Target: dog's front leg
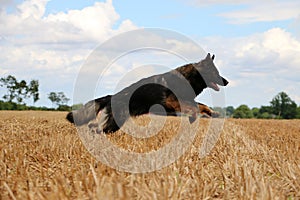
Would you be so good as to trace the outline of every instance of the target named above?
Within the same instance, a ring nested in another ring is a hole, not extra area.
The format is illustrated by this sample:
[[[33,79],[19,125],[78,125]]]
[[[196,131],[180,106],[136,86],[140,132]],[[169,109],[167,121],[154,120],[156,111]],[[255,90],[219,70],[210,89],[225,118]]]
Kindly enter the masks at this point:
[[[211,109],[206,105],[201,103],[198,103],[199,108],[200,112],[200,114],[202,114],[204,116],[208,117],[212,117],[216,118],[214,117],[219,117],[220,114],[217,112]]]
[[[194,101],[189,102],[191,101],[181,100],[180,101],[173,95],[171,95],[166,98],[165,105],[169,110],[173,110],[176,112],[187,114],[189,117],[189,119],[190,123],[193,123],[196,119],[199,112],[199,109]]]

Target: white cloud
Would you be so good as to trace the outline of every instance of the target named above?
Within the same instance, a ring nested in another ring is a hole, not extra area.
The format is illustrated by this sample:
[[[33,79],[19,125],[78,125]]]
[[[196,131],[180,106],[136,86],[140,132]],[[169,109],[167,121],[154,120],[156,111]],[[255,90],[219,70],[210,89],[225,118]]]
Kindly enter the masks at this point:
[[[222,17],[227,18],[230,23],[237,24],[241,24],[257,22],[262,22],[279,21],[284,20],[293,19],[297,18],[300,14],[300,1],[292,0],[267,0],[263,1],[257,0],[221,0],[223,1],[215,0],[211,0],[207,1],[201,0],[191,0],[187,1],[194,5],[203,7],[203,6],[226,5],[231,5],[233,9],[229,11],[218,14]]]
[[[219,4],[226,5],[224,4],[229,4],[236,5],[241,4],[250,3],[254,1],[255,2],[257,2],[257,0],[221,0],[223,1],[217,0],[188,0],[190,1],[186,1],[184,2],[188,2],[194,5],[201,6],[207,6]]]
[[[216,53],[216,63],[223,75],[230,80],[233,80],[234,85],[229,84],[227,91],[231,102],[236,105],[240,105],[241,97],[246,100],[251,105],[256,105],[259,101],[268,103],[272,97],[276,95],[276,92],[285,91],[292,97],[296,97],[300,95],[300,80],[299,76],[300,72],[300,41],[290,33],[280,28],[273,28],[263,33],[237,38],[218,38],[214,37],[208,38],[202,41],[212,49],[209,51]],[[298,100],[298,106],[300,103]]]
[[[45,15],[47,0],[26,0],[17,5],[12,1],[0,1],[1,8],[0,11],[0,49],[1,53],[0,58],[1,65],[0,72],[2,76],[10,74],[16,76],[17,79],[36,79],[40,80],[40,88],[43,93],[53,91],[64,90],[70,98],[73,87],[73,83],[79,69],[88,55],[99,43],[104,41],[116,34],[138,28],[129,20],[120,21],[120,17],[113,7],[111,0],[102,3],[97,2],[93,5],[79,10],[71,10],[54,14]],[[41,105],[47,104],[44,100]],[[10,6],[8,10],[5,6]],[[41,98],[46,99],[46,97]]]
[[[249,3],[246,8],[234,11],[233,11],[222,13],[219,15],[228,19],[230,23],[239,24],[258,22],[266,22],[286,20],[290,19],[294,19],[298,17],[300,13],[299,6],[300,8],[300,2],[298,1],[263,1],[255,2],[256,1]]]
[[[205,55],[204,49],[202,55],[199,55],[199,45],[195,43],[183,41],[178,40],[174,39],[171,39],[166,41],[167,44],[170,45],[169,50],[172,52],[174,52],[180,55],[192,54],[193,52],[198,54],[193,56],[196,58],[199,56],[199,61],[201,58],[202,60]],[[188,53],[189,52],[191,53]]]
[[[114,9],[111,0],[104,3],[97,2],[92,6],[83,8],[82,10],[71,10],[66,13],[61,12],[55,14],[51,14],[44,19],[46,23],[53,23],[65,28],[64,31],[71,35],[73,35],[72,31],[76,30],[76,33],[81,35],[85,37],[84,39],[89,38],[99,42],[104,40],[111,36],[114,31],[112,28],[119,18],[119,16]],[[128,27],[123,25],[121,29],[129,30]],[[134,28],[130,22],[126,24],[130,25],[129,29],[130,28]],[[67,29],[68,26],[73,28],[70,30]]]
[[[81,42],[101,42],[112,36],[113,34],[134,29],[137,27],[129,20],[120,21],[120,26],[116,28],[112,28],[118,21],[120,17],[113,7],[111,0],[104,2],[97,2],[92,6],[86,7],[80,10],[70,10],[66,12],[61,12],[45,16],[45,9],[47,2],[46,0],[27,0],[16,7],[15,12],[7,13],[5,9],[0,12],[0,21],[1,25],[0,30],[0,34],[5,37],[10,38],[14,43],[23,44],[41,43],[74,42],[76,43]]]

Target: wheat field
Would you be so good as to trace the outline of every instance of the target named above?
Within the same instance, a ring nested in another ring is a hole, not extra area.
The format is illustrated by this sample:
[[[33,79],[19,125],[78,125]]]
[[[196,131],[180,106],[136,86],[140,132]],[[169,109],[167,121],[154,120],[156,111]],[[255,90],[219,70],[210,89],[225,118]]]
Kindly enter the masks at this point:
[[[132,173],[116,170],[98,161],[88,152],[80,138],[76,128],[65,120],[66,112],[10,111],[0,111],[0,199],[300,199],[300,120],[262,120],[252,119],[246,120],[226,119],[218,141],[206,157],[199,157],[199,150],[210,123],[210,119],[200,119],[195,138],[184,154],[172,164],[156,171],[144,173]],[[154,151],[169,143],[176,133],[180,118],[168,117],[163,128],[154,136],[147,138],[136,138],[121,131],[105,136],[112,143],[129,151],[140,152]],[[136,123],[149,125],[149,116],[143,116],[136,119]]]

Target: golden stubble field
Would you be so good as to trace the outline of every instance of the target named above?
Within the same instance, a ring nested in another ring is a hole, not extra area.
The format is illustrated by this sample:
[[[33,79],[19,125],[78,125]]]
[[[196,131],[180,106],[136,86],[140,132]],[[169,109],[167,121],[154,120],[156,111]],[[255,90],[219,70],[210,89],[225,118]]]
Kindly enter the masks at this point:
[[[209,119],[201,119],[195,140],[183,156],[174,163],[158,171],[136,174],[118,171],[107,166],[96,160],[86,149],[78,136],[76,128],[65,120],[65,112],[0,111],[0,199],[300,199],[300,120],[241,120],[227,119],[219,139],[209,155],[203,158],[199,158],[199,149],[210,122]],[[180,122],[180,118],[171,117],[166,120],[165,127],[156,135],[147,139],[138,139],[119,131],[114,134],[106,136],[112,143],[130,151],[145,152],[157,150],[169,142],[176,132],[176,128]],[[147,116],[143,116],[135,120],[141,124],[147,124],[149,120]]]

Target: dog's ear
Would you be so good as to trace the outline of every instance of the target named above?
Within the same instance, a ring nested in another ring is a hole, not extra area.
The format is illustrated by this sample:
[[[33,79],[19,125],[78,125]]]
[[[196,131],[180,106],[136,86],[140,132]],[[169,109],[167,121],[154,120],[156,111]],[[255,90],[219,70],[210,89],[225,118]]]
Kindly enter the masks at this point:
[[[214,54],[211,59],[214,60],[215,56]]]
[[[210,53],[208,53],[205,59],[207,59],[205,60],[211,59]]]

